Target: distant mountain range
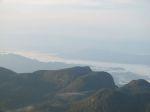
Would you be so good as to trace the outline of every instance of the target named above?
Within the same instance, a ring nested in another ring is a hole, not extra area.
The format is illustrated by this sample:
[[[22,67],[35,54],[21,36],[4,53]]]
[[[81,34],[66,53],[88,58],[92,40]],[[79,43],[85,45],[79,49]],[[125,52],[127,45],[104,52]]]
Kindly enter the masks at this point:
[[[64,62],[41,62],[37,60],[33,59],[27,58],[23,56],[9,53],[10,54],[2,54],[1,52],[0,57],[0,66],[6,68],[10,69],[18,73],[31,73],[38,70],[57,70],[61,69],[66,68],[77,66],[81,66],[81,65],[82,64],[68,64]],[[132,80],[141,78],[144,79],[148,79],[146,80],[150,81],[150,77],[146,76],[144,75],[146,74],[141,75],[134,73],[130,72],[132,71],[127,71],[123,68],[112,68],[114,67],[109,68],[101,69],[101,67],[97,66],[95,67],[99,69],[95,69],[99,71],[103,70],[106,71],[112,75],[117,85],[121,85],[126,83]],[[85,64],[83,65],[82,66],[89,66],[93,68],[91,69],[94,69],[92,64],[89,63],[88,65]]]
[[[132,81],[125,85],[121,87],[117,87],[112,77],[109,73],[105,72],[97,72],[93,71],[87,66],[83,67],[78,67],[68,68],[57,70],[42,70],[36,71],[32,73],[17,73],[8,69],[0,67],[0,108],[1,112],[150,112],[150,83],[145,80],[141,79]]]
[[[0,66],[3,67],[8,68],[15,71],[20,73],[31,72],[38,70],[52,70],[66,68],[76,66],[72,64],[68,64],[61,62],[41,62],[37,60],[32,59],[24,57],[24,56],[13,54],[9,53],[11,54],[0,54]]]

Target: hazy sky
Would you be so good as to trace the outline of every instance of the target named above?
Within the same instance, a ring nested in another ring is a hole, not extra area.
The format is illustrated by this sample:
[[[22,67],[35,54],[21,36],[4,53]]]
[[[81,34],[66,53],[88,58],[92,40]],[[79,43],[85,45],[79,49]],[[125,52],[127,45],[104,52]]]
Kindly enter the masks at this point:
[[[93,56],[102,51],[111,52],[125,53],[140,54],[150,54],[150,1],[148,0],[0,0],[0,50],[19,51],[40,52],[44,53],[55,54],[59,56],[68,56],[68,54],[72,53],[76,56],[80,55],[81,52],[92,52]]]

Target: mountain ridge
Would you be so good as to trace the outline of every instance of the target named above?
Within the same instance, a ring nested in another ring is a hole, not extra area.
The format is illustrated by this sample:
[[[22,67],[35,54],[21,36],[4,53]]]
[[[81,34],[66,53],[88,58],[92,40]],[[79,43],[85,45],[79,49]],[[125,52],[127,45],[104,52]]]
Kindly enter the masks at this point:
[[[0,54],[0,66],[10,69],[16,72],[21,73],[34,72],[34,71],[42,69],[48,70],[52,69],[50,70],[55,70],[60,69],[67,68],[75,66],[74,64],[69,64],[61,62],[43,62],[33,59],[28,58],[23,56],[11,53],[7,54]]]
[[[40,70],[30,73],[17,73],[5,68],[1,67],[0,68],[0,109],[3,112],[11,111],[9,112],[86,112],[144,112],[149,112],[150,106],[150,83],[145,80],[141,79],[132,81],[122,87],[117,87],[112,76],[108,73],[103,71],[100,72],[96,71],[92,71],[90,67],[87,66],[83,67],[79,66],[75,67],[57,70]]]
[[[94,79],[98,78],[94,75],[91,73],[94,73],[88,66],[82,67],[77,66],[79,67],[75,67],[57,70],[43,70],[37,71],[30,73],[20,73],[10,72],[16,74],[12,79],[3,81],[4,82],[0,81],[0,92],[1,90],[0,96],[0,100],[10,105],[9,108],[19,108],[32,104],[45,101],[46,100],[50,100],[56,97],[56,100],[57,98],[59,103],[62,99],[55,94],[62,93],[62,90],[68,86],[74,81],[78,78],[81,78],[82,80],[82,77],[87,75],[91,77],[95,77]],[[92,85],[93,81],[92,80],[88,80],[88,81],[83,80],[83,84],[84,83],[86,82],[88,85]],[[102,72],[98,74],[101,75],[102,75],[101,78],[107,80],[108,80],[106,76],[106,79],[103,74],[103,72]],[[112,83],[110,83],[111,86],[109,87],[115,87],[114,81],[112,78]],[[96,88],[92,88],[95,86],[90,86],[93,87],[88,89],[89,91],[94,90],[96,90]],[[106,87],[107,84],[106,83],[102,85],[98,88]],[[0,72],[0,79],[3,79],[3,73]],[[2,70],[6,72],[6,74],[9,73],[9,70],[7,69]],[[83,89],[87,87],[88,86],[84,86]],[[23,102],[21,101],[25,102],[20,104],[19,102]],[[110,74],[106,74],[109,75],[111,78]],[[69,100],[62,98],[65,100]],[[67,91],[70,92],[72,91]]]

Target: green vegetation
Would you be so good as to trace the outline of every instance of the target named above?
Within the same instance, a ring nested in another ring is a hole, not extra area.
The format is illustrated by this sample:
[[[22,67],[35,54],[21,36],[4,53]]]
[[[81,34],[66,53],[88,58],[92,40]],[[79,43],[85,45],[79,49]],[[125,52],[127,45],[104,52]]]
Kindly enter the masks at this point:
[[[105,72],[96,72],[92,71],[89,67],[75,67],[71,68],[57,70],[42,70],[31,73],[25,73],[19,74],[12,71],[4,68],[0,68],[0,108],[2,112],[61,112],[150,112],[150,83],[146,81],[141,79],[132,81],[124,86],[120,88],[116,86],[112,77],[109,73]]]

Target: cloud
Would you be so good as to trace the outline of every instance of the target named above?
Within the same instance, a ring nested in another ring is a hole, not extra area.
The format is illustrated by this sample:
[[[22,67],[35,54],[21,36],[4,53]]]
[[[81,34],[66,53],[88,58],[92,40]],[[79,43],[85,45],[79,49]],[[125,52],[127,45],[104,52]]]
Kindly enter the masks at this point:
[[[138,2],[134,0],[4,0],[5,3],[10,3],[25,4],[69,4],[84,5],[98,5],[111,4],[115,4],[113,5],[118,4],[132,4]]]
[[[52,63],[52,61],[59,62],[63,61],[63,58],[60,57],[55,54],[51,54],[38,52],[34,51],[22,51],[8,50],[2,50],[1,48],[0,53],[1,54],[9,54],[10,53],[19,55],[29,58],[38,60],[42,62],[47,62],[51,61]]]
[[[94,2],[91,0],[86,0],[88,1],[82,0],[4,0],[5,3],[16,3],[29,4],[68,4],[75,3],[79,3],[86,2],[84,3],[89,2]]]
[[[146,46],[144,51],[149,53],[149,27],[150,29],[149,19],[150,17],[148,11],[143,11],[143,13],[141,9],[132,9],[128,8],[129,4],[135,3],[135,0],[52,0],[4,0],[6,4],[2,7],[0,6],[0,42],[0,48],[14,48],[20,50],[20,49],[34,51],[57,52],[57,53],[61,52],[66,53],[74,52],[73,50],[77,51],[81,49],[93,47],[97,47],[107,49],[123,51],[121,50],[124,49],[127,51],[131,51],[132,46],[137,46],[133,51],[137,50],[139,52],[139,48],[145,48],[140,46]],[[122,10],[120,7],[124,6],[128,6]],[[31,55],[31,53],[24,53],[26,54]],[[130,42],[130,48],[128,42]],[[55,6],[57,2],[57,6]],[[55,4],[54,6],[51,4]],[[120,41],[122,42],[120,45]],[[147,42],[148,44],[144,44]],[[67,49],[70,48],[71,50]],[[118,44],[115,43],[118,42]]]

